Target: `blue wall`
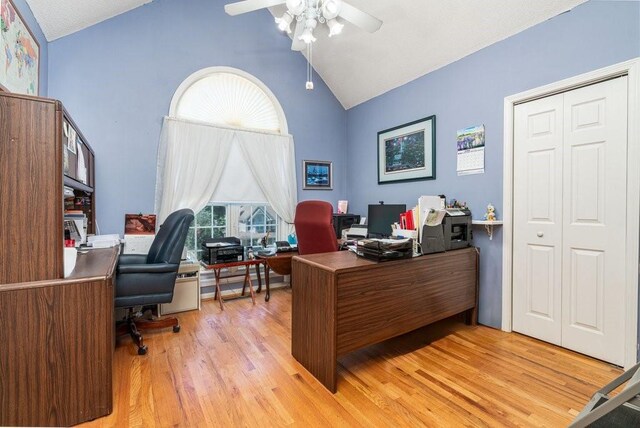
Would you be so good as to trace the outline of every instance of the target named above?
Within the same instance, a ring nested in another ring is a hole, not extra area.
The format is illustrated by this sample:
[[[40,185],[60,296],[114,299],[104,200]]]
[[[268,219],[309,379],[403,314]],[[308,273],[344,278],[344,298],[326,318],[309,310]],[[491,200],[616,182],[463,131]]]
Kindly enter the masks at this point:
[[[498,218],[502,217],[503,153],[503,101],[506,96],[629,59],[640,56],[640,3],[620,1],[602,2],[591,1],[555,18],[540,24],[349,110],[347,116],[348,158],[351,164],[347,174],[347,192],[352,212],[366,213],[367,205],[382,200],[388,203],[404,203],[415,206],[418,196],[441,194],[468,202],[475,218],[481,218],[489,201],[497,207]],[[377,131],[425,117],[436,114],[437,130],[437,180],[377,185]],[[481,323],[497,327],[501,325],[502,233],[499,227],[492,241],[488,240],[482,228],[474,228],[475,243],[481,248],[481,269],[479,318]],[[481,123],[486,126],[486,145],[485,174],[458,177],[456,173],[456,130]]]
[[[346,198],[346,112],[321,80],[316,78],[316,89],[310,93],[305,90],[306,62],[303,56],[290,51],[291,39],[277,31],[272,16],[266,11],[231,17],[223,12],[224,0],[157,0],[149,4],[53,42],[49,46],[49,96],[61,99],[96,152],[97,219],[102,233],[124,233],[124,213],[153,212],[157,149],[163,115],[167,115],[172,96],[182,81],[195,71],[209,66],[231,66],[249,72],[266,84],[280,101],[288,121],[290,133],[295,137],[298,174],[299,178],[302,158],[334,161],[334,191],[299,191],[299,199],[326,198],[333,201]]]
[[[48,82],[48,44],[44,35],[31,10],[25,0],[13,0],[16,7],[19,11],[31,31],[32,31],[38,42],[40,47],[40,68],[39,73],[40,77],[39,88],[39,95],[46,96],[48,92],[47,88]]]
[[[312,94],[304,91],[305,59],[289,50],[290,40],[275,31],[272,16],[265,11],[229,18],[223,11],[224,0],[159,0],[49,44],[49,96],[62,99],[97,152],[98,220],[103,232],[122,232],[124,212],[153,211],[157,146],[162,116],[167,114],[173,92],[189,74],[206,66],[225,65],[240,68],[260,78],[281,101],[296,143],[299,176],[301,159],[320,159],[334,161],[334,192],[299,191],[300,199],[350,200],[350,212],[365,214],[367,205],[381,200],[413,206],[419,195],[443,193],[469,203],[476,218],[480,218],[491,201],[502,217],[503,97],[638,56],[640,56],[640,2],[592,1],[516,35],[345,112],[319,78]],[[377,185],[376,132],[434,114],[437,118],[437,180],[408,183]],[[502,231],[498,228],[491,242],[482,229],[476,228],[475,243],[481,248],[480,323],[500,327],[501,319]],[[456,176],[455,130],[480,123],[486,126],[486,174],[462,177]]]

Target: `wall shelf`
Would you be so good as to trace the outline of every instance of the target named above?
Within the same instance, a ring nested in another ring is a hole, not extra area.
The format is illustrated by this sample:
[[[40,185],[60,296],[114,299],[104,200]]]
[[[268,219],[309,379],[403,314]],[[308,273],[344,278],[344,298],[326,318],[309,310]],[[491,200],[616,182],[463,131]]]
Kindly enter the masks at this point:
[[[494,226],[502,226],[504,221],[500,220],[491,221],[485,220],[472,220],[472,224],[475,225],[483,225],[488,235],[490,240],[492,240],[493,234],[493,230]]]

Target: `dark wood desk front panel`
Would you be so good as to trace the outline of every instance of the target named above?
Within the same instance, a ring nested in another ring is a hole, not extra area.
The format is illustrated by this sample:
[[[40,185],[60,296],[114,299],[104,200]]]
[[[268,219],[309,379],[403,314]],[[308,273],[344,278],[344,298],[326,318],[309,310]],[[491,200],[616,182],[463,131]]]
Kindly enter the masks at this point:
[[[466,312],[468,321],[475,324],[477,317],[477,284],[478,255],[475,247],[399,261],[377,263],[360,258],[349,252],[338,252],[294,257],[292,264],[293,299],[292,304],[292,354],[310,372],[332,392],[336,392],[337,376],[337,357],[361,348],[405,333],[461,312]]]
[[[0,425],[55,426],[69,426],[109,414],[112,410],[112,368],[114,328],[113,304],[114,294],[114,272],[118,254],[117,248],[92,251],[78,257],[76,268],[71,277],[64,279],[0,285],[0,378]]]
[[[337,355],[339,356],[369,345],[406,333],[431,323],[476,307],[476,251],[463,250],[425,256],[404,261],[379,263],[366,269],[338,274],[337,317]]]

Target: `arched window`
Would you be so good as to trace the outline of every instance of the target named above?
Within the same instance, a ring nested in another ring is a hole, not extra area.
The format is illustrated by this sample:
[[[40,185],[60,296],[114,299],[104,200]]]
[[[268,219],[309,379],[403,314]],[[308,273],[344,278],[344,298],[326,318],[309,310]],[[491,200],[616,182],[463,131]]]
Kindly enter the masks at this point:
[[[244,71],[228,67],[211,67],[199,71],[193,74],[182,83],[174,95],[170,109],[170,116],[184,119],[237,128],[264,130],[287,134],[288,130],[285,116],[279,102],[270,90],[258,79]]]
[[[170,116],[175,118],[207,123],[212,125],[250,130],[257,130],[288,134],[288,128],[283,109],[273,93],[258,79],[244,71],[228,67],[210,67],[192,74],[180,85],[173,97],[170,108]],[[246,164],[239,151],[232,150],[227,163],[234,167],[225,170],[213,200],[198,213],[187,238],[186,247],[197,259],[202,259],[202,244],[205,239],[212,237],[234,236],[240,238],[244,246],[259,246],[263,237],[269,232],[268,244],[273,244],[275,240],[286,239],[286,226],[267,202],[259,187],[248,178]]]

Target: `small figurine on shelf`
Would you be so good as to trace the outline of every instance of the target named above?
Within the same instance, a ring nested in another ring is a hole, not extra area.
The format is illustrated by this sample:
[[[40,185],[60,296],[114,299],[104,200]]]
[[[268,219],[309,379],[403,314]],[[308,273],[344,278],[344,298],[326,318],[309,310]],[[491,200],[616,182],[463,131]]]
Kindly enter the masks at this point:
[[[495,221],[497,220],[495,210],[495,208],[490,202],[487,206],[487,210],[484,216],[484,219],[488,221]]]

